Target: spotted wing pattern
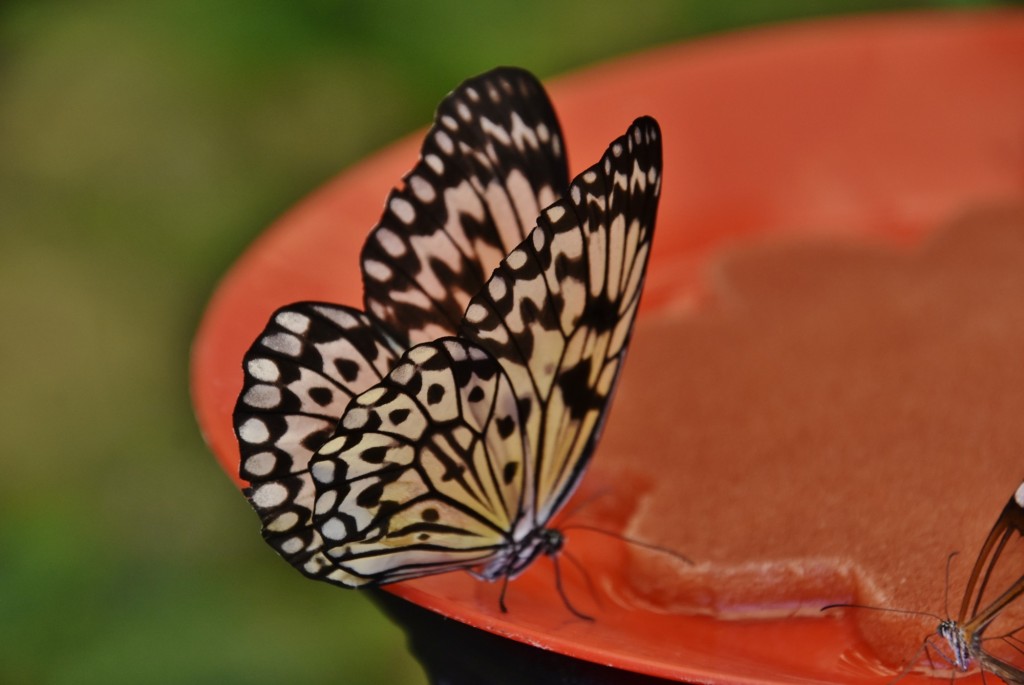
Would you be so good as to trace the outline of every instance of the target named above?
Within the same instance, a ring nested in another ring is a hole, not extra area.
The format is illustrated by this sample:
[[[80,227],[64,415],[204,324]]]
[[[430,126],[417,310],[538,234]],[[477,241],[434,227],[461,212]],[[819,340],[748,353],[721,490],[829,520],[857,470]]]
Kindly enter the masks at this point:
[[[469,303],[459,335],[410,348],[384,381],[356,398],[349,406],[334,437],[315,455],[311,468],[316,485],[315,524],[325,540],[324,553],[336,566],[322,577],[347,585],[378,584],[465,567],[486,579],[514,576],[540,551],[538,533],[573,490],[597,440],[624,356],[642,288],[661,183],[660,134],[655,120],[643,117],[611,145],[600,162],[575,178],[566,196],[542,212],[531,234],[503,260],[481,292]]]
[[[559,124],[541,84],[526,71],[501,67],[463,83],[442,101],[423,145],[420,161],[388,198],[381,222],[371,231],[362,253],[366,313],[345,307],[315,303],[297,303],[277,311],[243,360],[244,384],[235,408],[234,425],[241,449],[241,477],[251,485],[246,494],[262,520],[266,539],[282,556],[305,573],[319,577],[324,573],[320,534],[312,526],[313,483],[307,469],[310,456],[330,437],[350,398],[381,380],[399,354],[413,343],[454,332],[465,304],[508,250],[520,241],[540,210],[565,191],[567,171]]]
[[[528,443],[536,453],[533,484],[535,526],[547,521],[571,493],[597,441],[625,354],[640,298],[649,253],[661,183],[661,147],[659,126],[652,118],[641,118],[610,146],[600,163],[574,179],[566,198],[544,211],[532,236],[505,259],[467,310],[461,333],[500,360],[519,401]]]
[[[392,366],[397,354],[365,314],[351,308],[317,303],[300,303],[279,309],[244,358],[244,385],[236,407],[234,421],[241,451],[240,476],[251,484],[245,493],[262,520],[264,538],[290,563],[311,573],[320,568],[314,559],[323,545],[318,532],[311,527],[314,492],[307,465],[312,455],[331,436],[342,413],[352,397],[381,380]]]
[[[515,396],[497,361],[485,352],[458,338],[451,337],[413,347],[384,382],[355,399],[343,418],[337,436],[322,447],[311,468],[317,486],[316,525],[327,543],[327,553],[348,575],[362,579],[349,585],[398,580],[440,570],[477,566],[492,557],[521,513],[521,497],[524,468],[522,434],[516,430],[518,419]]]
[[[498,261],[523,240],[541,210],[563,195],[569,180],[559,123],[540,83],[528,72],[514,68],[499,68],[464,83],[443,100],[424,142],[419,163],[389,195],[381,221],[369,235],[361,256],[365,287],[365,310],[383,324],[402,348],[454,333],[469,299],[479,290]]]

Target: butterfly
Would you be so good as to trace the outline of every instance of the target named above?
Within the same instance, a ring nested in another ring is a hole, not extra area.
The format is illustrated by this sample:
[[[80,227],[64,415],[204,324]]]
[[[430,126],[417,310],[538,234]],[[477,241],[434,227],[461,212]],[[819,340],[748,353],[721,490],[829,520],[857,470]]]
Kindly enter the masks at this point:
[[[935,634],[945,642],[946,650],[934,647],[931,638],[926,640],[918,654],[931,647],[955,670],[966,673],[976,664],[985,672],[989,672],[1014,685],[1024,685],[1024,640],[1017,636],[1024,625],[1003,625],[1000,619],[1024,594],[1024,571],[1019,544],[1024,536],[1024,483],[1020,484],[1005,506],[982,546],[968,580],[957,618],[941,617],[927,612],[891,609],[852,604],[828,605],[824,609],[847,607],[884,610],[910,614],[930,616],[939,620]],[[1017,604],[1016,622],[1020,620],[1021,605]],[[994,629],[997,634],[986,637],[985,632]],[[908,667],[896,680],[910,671]]]
[[[546,525],[573,491],[596,443],[625,352],[642,287],[661,182],[660,132],[652,118],[640,119],[610,147],[600,162],[578,176],[564,193],[556,191],[565,168],[560,129],[539,83],[520,70],[500,69],[467,82],[442,102],[417,166],[389,197],[382,222],[372,231],[362,252],[366,312],[324,303],[301,303],[278,310],[243,360],[245,382],[234,415],[248,497],[262,519],[266,540],[305,575],[348,587],[381,584],[462,568],[488,580],[515,577],[541,552],[556,553],[561,535]],[[507,253],[487,282],[481,278],[488,261]],[[522,217],[536,209],[537,222]]]
[[[650,248],[661,181],[660,132],[654,119],[640,118],[610,146],[600,162],[573,179],[567,195],[540,213],[535,230],[500,263],[482,290],[470,301],[456,335],[417,345],[405,353],[385,379],[350,402],[333,437],[321,447],[309,466],[317,490],[313,519],[325,545],[316,570],[327,580],[347,586],[387,583],[464,568],[483,580],[513,579],[541,553],[555,555],[562,545],[561,533],[547,525],[573,491],[595,447],[623,361],[640,298]]]
[[[1010,629],[1000,626],[995,636],[988,638],[983,634],[996,624],[1002,613],[1024,595],[1024,565],[1003,571],[999,567],[999,563],[1010,542],[1019,542],[1024,533],[1024,482],[1022,482],[1004,508],[983,544],[968,581],[957,620],[948,618],[941,621],[936,633],[948,643],[954,667],[965,673],[975,660],[983,671],[992,672],[1008,683],[1024,685],[1024,641],[1016,635],[1024,626],[1018,625]],[[988,647],[993,644],[1001,645],[1004,651],[997,655]],[[994,578],[1007,585],[988,586]],[[1018,555],[1014,560],[1019,565],[1022,560]],[[1008,661],[1016,656],[1016,664]]]
[[[400,354],[413,345],[455,332],[465,307],[501,259],[525,238],[541,208],[563,195],[568,186],[568,171],[560,126],[545,91],[535,77],[522,69],[503,67],[465,81],[442,100],[422,144],[418,163],[387,196],[381,219],[370,231],[360,256],[364,288],[364,310],[320,302],[295,303],[278,309],[243,358],[243,386],[232,417],[240,448],[240,477],[251,485],[244,492],[262,521],[264,539],[295,568],[316,578],[309,561],[317,556],[323,541],[312,525],[313,485],[307,468],[311,456],[330,436],[350,399],[383,379]]]

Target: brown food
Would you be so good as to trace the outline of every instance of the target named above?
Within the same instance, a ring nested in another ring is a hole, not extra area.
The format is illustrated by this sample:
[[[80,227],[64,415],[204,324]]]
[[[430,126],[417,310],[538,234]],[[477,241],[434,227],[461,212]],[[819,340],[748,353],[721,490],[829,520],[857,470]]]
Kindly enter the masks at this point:
[[[633,600],[664,611],[705,612],[727,617],[814,613],[831,601],[945,613],[945,564],[948,553],[959,550],[951,578],[950,609],[956,613],[968,573],[984,537],[1024,475],[1024,206],[975,211],[915,249],[810,243],[761,245],[731,252],[717,266],[713,279],[714,302],[688,315],[656,315],[640,321],[595,468],[604,475],[636,471],[650,475],[627,534],[683,552],[697,562],[693,568],[638,552],[632,556]],[[911,657],[936,621],[860,610],[855,614],[865,637],[882,660],[896,664]]]

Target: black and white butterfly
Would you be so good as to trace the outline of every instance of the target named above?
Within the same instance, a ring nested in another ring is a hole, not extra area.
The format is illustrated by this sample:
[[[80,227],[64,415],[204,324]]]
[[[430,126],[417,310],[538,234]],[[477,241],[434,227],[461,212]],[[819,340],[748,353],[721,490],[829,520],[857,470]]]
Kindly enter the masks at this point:
[[[345,306],[313,302],[294,303],[276,311],[243,360],[244,384],[233,415],[241,453],[240,476],[252,486],[245,492],[262,520],[264,537],[285,559],[308,574],[307,565],[322,547],[319,533],[312,527],[313,485],[307,469],[311,456],[330,436],[350,399],[383,379],[400,354],[413,345],[456,332],[463,310],[501,259],[525,238],[541,208],[563,195],[569,182],[561,130],[543,87],[530,73],[517,68],[500,68],[464,82],[442,101],[423,143],[419,161],[388,196],[381,220],[370,232],[361,253],[365,312]]]
[[[952,669],[964,674],[976,666],[984,673],[991,673],[1014,685],[1024,685],[1024,626],[1021,622],[1024,607],[1024,486],[1022,482],[1002,511],[982,546],[971,572],[956,619],[923,612],[855,605],[831,605],[824,608],[843,607],[874,609],[934,617],[939,620],[935,634],[922,645],[922,651],[929,650]],[[900,677],[906,674],[916,661],[916,656]],[[935,665],[935,659],[928,658]]]
[[[302,303],[279,309],[244,359],[245,382],[234,416],[242,454],[241,476],[252,484],[247,492],[271,545],[306,575],[349,587],[390,582],[456,569],[467,569],[486,579],[516,576],[538,553],[556,551],[561,536],[546,526],[576,485],[596,442],[623,358],[639,300],[661,184],[660,133],[653,119],[640,119],[562,193],[565,164],[558,124],[539,84],[524,71],[500,69],[464,83],[442,103],[418,165],[389,197],[385,216],[368,238],[363,254],[366,312],[322,303]]]
[[[976,663],[981,669],[995,674],[1008,683],[1024,685],[1024,624],[1019,623],[1024,602],[1019,602],[1024,595],[1024,558],[1019,554],[1006,554],[1008,550],[1021,544],[1024,537],[1024,483],[1021,483],[1007,503],[983,544],[968,581],[957,619],[945,618],[935,632],[946,641],[952,656],[952,666],[964,673]],[[1011,607],[1015,607],[1018,616],[1013,623],[1000,622],[1000,617]]]

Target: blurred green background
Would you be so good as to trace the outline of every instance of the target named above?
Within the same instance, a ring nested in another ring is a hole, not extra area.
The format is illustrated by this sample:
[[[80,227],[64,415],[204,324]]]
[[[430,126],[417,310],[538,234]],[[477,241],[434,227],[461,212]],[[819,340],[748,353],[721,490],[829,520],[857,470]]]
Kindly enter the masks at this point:
[[[825,14],[931,7],[963,11],[992,2],[756,1],[637,0],[631,6],[582,0],[350,2],[257,0],[116,2],[26,0],[0,6],[0,286],[3,442],[0,487],[0,684],[48,683],[425,683],[401,636],[363,596],[304,580],[262,544],[255,516],[216,465],[196,430],[187,393],[189,339],[220,275],[265,226],[305,194],[351,163],[427,122],[441,97],[463,79],[501,63],[525,66],[543,78],[631,51],[728,29]]]

